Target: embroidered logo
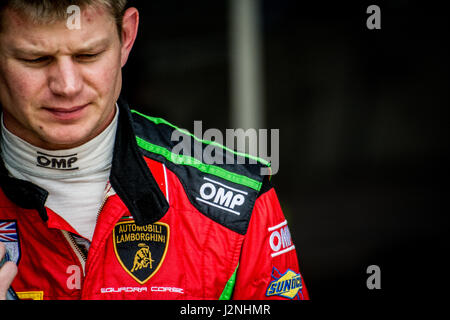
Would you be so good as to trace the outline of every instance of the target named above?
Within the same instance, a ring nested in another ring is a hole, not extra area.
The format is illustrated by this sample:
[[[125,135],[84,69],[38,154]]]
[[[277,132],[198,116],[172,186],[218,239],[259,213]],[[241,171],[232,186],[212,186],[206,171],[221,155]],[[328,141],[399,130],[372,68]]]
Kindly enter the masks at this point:
[[[153,264],[152,264],[155,260],[152,259],[150,249],[149,251],[149,246],[144,243],[139,243],[137,246],[141,248],[136,252],[134,259],[133,267],[131,271],[132,272],[145,268],[153,269]]]
[[[63,156],[59,156],[51,155],[39,152],[37,152],[36,162],[36,166],[46,168],[57,170],[71,171],[72,170],[78,170],[79,168],[75,165],[78,160],[77,154],[67,155]]]
[[[206,204],[223,210],[234,214],[239,216],[240,214],[239,207],[243,205],[245,201],[248,194],[247,192],[228,186],[224,184],[208,178],[204,177],[203,180],[208,181],[202,184],[199,190],[200,197],[196,197],[196,201],[197,200]]]
[[[271,257],[275,257],[295,249],[288,226],[287,225],[287,220],[275,226],[267,228],[269,233],[270,231],[269,243],[272,250]]]
[[[5,246],[7,250],[10,260],[17,264],[18,264],[21,255],[19,239],[17,228],[17,222],[14,220],[0,220],[0,240]]]
[[[283,274],[282,274],[274,267],[272,271],[272,277],[274,280],[270,282],[266,292],[266,296],[279,296],[290,299],[298,298],[299,299],[303,299],[303,295],[302,291],[303,285],[301,275],[289,269]]]
[[[133,219],[118,222],[114,228],[113,235],[114,249],[119,262],[127,273],[140,284],[146,283],[160,268],[164,260],[168,248],[170,232],[170,228],[167,224],[159,222],[143,226],[136,225]]]

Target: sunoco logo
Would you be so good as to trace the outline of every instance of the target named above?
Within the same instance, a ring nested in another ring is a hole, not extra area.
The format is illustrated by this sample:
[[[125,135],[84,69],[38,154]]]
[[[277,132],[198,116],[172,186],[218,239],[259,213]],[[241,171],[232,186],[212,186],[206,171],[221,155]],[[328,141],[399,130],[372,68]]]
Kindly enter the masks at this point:
[[[291,299],[297,298],[303,300],[303,291],[302,293],[303,285],[301,275],[289,269],[283,274],[282,274],[274,267],[272,271],[272,278],[274,279],[269,285],[266,292],[266,296],[270,297],[273,296],[278,296]]]
[[[245,200],[245,197],[248,193],[244,191],[234,188],[228,186],[211,179],[204,177],[207,182],[201,185],[199,192],[201,197],[196,197],[197,200],[207,204],[235,214],[240,215],[240,211],[237,211],[240,206],[244,204]]]
[[[44,153],[38,152],[36,160],[37,161],[36,166],[41,167],[58,170],[75,170],[80,169],[74,165],[78,161],[77,154],[68,155],[64,156],[59,156],[49,155]]]

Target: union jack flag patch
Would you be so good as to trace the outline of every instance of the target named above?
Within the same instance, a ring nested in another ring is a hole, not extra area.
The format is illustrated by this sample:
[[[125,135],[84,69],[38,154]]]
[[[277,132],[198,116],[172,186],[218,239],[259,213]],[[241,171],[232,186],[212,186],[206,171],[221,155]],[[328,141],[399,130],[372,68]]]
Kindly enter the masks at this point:
[[[19,238],[17,228],[17,222],[13,220],[0,220],[0,241],[5,245],[9,255],[12,261],[18,264],[20,257],[20,249]]]
[[[5,242],[13,242],[18,241],[17,230],[15,221],[2,221],[4,222],[0,222],[0,241]]]

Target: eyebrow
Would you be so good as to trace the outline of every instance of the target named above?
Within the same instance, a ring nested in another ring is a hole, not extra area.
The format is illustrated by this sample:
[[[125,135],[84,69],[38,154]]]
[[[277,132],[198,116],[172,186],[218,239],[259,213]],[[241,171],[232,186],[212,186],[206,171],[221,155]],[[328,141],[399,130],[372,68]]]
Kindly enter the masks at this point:
[[[51,52],[44,49],[32,48],[20,47],[12,48],[12,52],[17,55],[24,54],[34,56],[46,56],[53,55],[58,53],[58,51],[54,52]],[[100,48],[105,48],[109,46],[110,40],[109,38],[103,38],[98,40],[94,40],[81,47],[74,50],[74,53],[83,52],[90,52]]]

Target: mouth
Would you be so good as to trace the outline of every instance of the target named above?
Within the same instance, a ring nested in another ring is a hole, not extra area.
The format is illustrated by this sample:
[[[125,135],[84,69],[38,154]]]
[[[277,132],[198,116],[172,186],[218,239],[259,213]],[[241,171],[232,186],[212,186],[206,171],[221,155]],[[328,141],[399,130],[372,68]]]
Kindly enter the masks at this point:
[[[88,104],[71,107],[66,108],[56,107],[44,107],[43,109],[59,120],[75,120],[81,116],[83,111],[86,109],[89,104],[88,102]]]

